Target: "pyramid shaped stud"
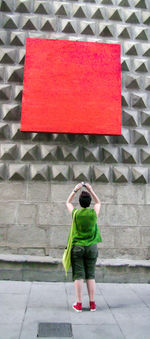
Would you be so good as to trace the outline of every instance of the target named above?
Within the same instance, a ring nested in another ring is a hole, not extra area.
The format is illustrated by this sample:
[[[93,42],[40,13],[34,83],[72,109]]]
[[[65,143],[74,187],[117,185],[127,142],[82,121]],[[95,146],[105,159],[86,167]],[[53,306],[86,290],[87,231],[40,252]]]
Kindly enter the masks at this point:
[[[3,82],[5,74],[5,70],[3,66],[0,66],[0,81],[2,81]]]
[[[6,180],[7,178],[7,166],[4,164],[0,164],[0,180]]]
[[[21,145],[21,160],[28,161],[36,160],[40,160],[39,147],[38,145]]]
[[[22,23],[22,29],[29,30],[37,30],[38,28],[38,16],[30,15],[24,15],[22,18],[21,25]]]
[[[10,129],[8,124],[1,122],[0,123],[0,139],[9,139],[10,135]]]
[[[47,16],[42,16],[41,21],[41,25],[40,29],[43,31],[54,32],[56,29],[56,19],[54,18],[50,18]]]
[[[144,111],[142,112],[141,113],[141,125],[144,126],[148,126],[149,128],[150,124],[150,116],[149,111]]]
[[[67,181],[69,178],[69,166],[61,165],[62,166],[58,165],[52,165],[51,168],[51,176],[52,180],[57,181]]]
[[[85,144],[89,143],[89,136],[85,134],[68,134],[67,136],[67,140],[72,143],[72,142],[76,143]]]
[[[0,45],[5,45],[7,42],[7,32],[3,30],[3,32],[1,29],[0,34]]]
[[[144,164],[150,164],[150,153],[149,146],[148,148],[142,149],[140,151],[141,163]]]
[[[149,30],[145,29],[141,28],[143,29],[136,27],[134,31],[135,37],[135,39],[142,40],[148,40],[148,31]]]
[[[0,158],[4,160],[13,160],[18,159],[19,155],[19,149],[17,145],[15,144],[1,144],[1,153]]]
[[[150,91],[150,77],[145,77],[144,81],[145,79],[145,90]]]
[[[142,43],[142,56],[150,57],[150,49],[149,44],[146,43]]]
[[[117,35],[119,38],[126,39],[131,39],[131,30],[130,26],[125,27],[124,25],[119,25],[119,27],[117,27]]]
[[[16,60],[16,49],[12,48],[1,48],[0,53],[0,62],[3,64],[14,64]]]
[[[128,11],[124,14],[126,14],[126,18],[125,22],[128,23],[134,24],[138,24],[140,23],[139,12],[140,11],[132,10],[126,10]]]
[[[1,0],[0,7],[0,11],[7,12],[12,12],[13,10],[13,1],[7,0]]]
[[[148,169],[146,168],[137,167],[133,167],[132,169],[131,167],[132,177],[132,182],[135,183],[144,184],[148,182]]]
[[[41,152],[41,160],[46,161],[57,161],[58,159],[58,146],[56,145],[42,145],[40,146]]]
[[[3,20],[3,28],[16,29],[18,29],[19,17],[19,15],[17,14],[6,14],[8,15],[4,15]]]
[[[111,20],[118,21],[122,21],[122,10],[121,8],[119,9],[108,8],[107,11],[108,15],[108,19]]]
[[[55,13],[54,14],[58,16],[67,16],[68,15],[67,11],[68,12],[67,10],[67,6],[63,4],[63,6],[61,3],[61,6],[58,2],[57,5],[54,3],[55,7]]]
[[[37,0],[34,4],[34,13],[41,14],[50,14],[50,6],[49,2],[45,1]]]
[[[150,48],[148,48],[143,55],[144,56],[150,57]],[[142,46],[143,48],[143,45]]]
[[[72,12],[73,17],[81,18],[85,18],[87,17],[86,12],[86,6],[84,5],[80,6],[76,4],[73,4],[72,8],[73,14]]]
[[[92,23],[88,24],[84,22],[81,22],[81,33],[80,31],[81,34],[94,35],[95,33],[95,24]]]
[[[24,32],[20,32],[14,31],[16,32],[11,31],[13,32],[10,32],[10,45],[19,46],[24,46],[25,42],[25,34]]]
[[[116,135],[110,136],[110,142],[113,144],[129,144],[130,142],[130,134],[129,129],[126,128],[122,128],[122,134],[120,135]]]
[[[31,133],[31,137],[33,141],[40,141],[45,142],[43,141],[48,142],[53,141],[53,134],[49,133],[39,132],[41,133]]]
[[[113,37],[114,35],[114,27],[113,25],[109,25],[103,24],[100,23],[99,28],[99,36],[106,37]]]
[[[129,93],[125,92],[122,92],[121,99],[122,106],[127,107],[131,106],[130,105],[130,98]]]
[[[130,56],[135,55],[135,56],[139,54],[139,45],[135,43],[131,42],[129,42],[125,41],[124,46],[125,55],[129,55]]]
[[[103,144],[109,144],[109,136],[103,135],[89,135],[89,141],[90,143]]]
[[[144,145],[148,145],[148,131],[134,130],[132,132],[132,137],[133,143],[139,145],[139,144]]]
[[[138,59],[134,60],[135,73],[136,72],[143,72],[141,73],[145,72],[149,72],[148,62],[147,61],[143,59],[144,60],[139,60]]]
[[[20,66],[8,66],[7,69],[7,80],[10,82],[20,82],[22,83],[23,81],[24,67]]]
[[[113,182],[118,183],[124,183],[128,182],[128,172],[129,172],[127,167],[119,166],[115,166],[112,168],[113,178]]]
[[[125,78],[125,87],[131,89],[140,89],[140,76],[135,76],[127,75]]]
[[[108,183],[109,181],[110,173],[109,175],[110,170],[107,166],[107,168],[102,166],[95,166],[94,164],[93,169],[93,180],[96,182],[101,182]]]
[[[73,165],[72,167],[73,173],[73,180],[78,181],[89,181],[91,177],[91,168],[90,166],[80,165],[81,166],[77,165]]]
[[[11,93],[11,86],[9,85],[0,84],[0,100],[6,100],[10,99]]]
[[[89,161],[88,162],[92,161],[92,162],[94,161],[99,162],[100,160],[100,151],[99,146],[95,147],[91,146],[86,146],[88,147],[84,147],[83,152],[84,150],[84,157],[85,161]]]
[[[76,143],[77,142],[77,138],[76,134],[70,134],[72,133],[68,134],[67,135],[67,141],[70,143]]]
[[[107,147],[102,147],[101,150],[101,155],[102,153],[101,157],[103,162],[106,163],[117,163],[118,161],[118,148],[116,147],[109,147],[105,146]]]
[[[9,164],[8,171],[8,179],[11,180],[26,180],[28,177],[28,166],[23,164]]]
[[[21,114],[21,109],[20,105],[16,104],[3,104],[2,107],[2,116],[4,121],[6,120],[11,121],[16,120],[14,121],[20,120]]]
[[[31,9],[31,1],[29,0],[24,1],[20,0],[16,0],[15,3],[15,12],[25,13],[29,13]]]
[[[129,0],[121,0],[118,5],[119,6],[126,7],[130,7]]]
[[[139,108],[145,108],[147,107],[147,103],[146,102],[147,96],[144,94],[141,96],[138,95],[133,93],[131,96],[132,107]]]
[[[46,165],[42,164],[44,165],[39,164],[41,165],[34,164],[36,165],[31,165],[30,168],[30,180],[49,181],[49,169],[48,165]]]
[[[24,49],[20,49],[18,52],[18,64],[20,65],[24,65],[25,59],[25,50]]]
[[[126,72],[130,71],[131,67],[131,65],[130,58],[128,57],[126,58],[121,58],[121,70],[125,72],[128,71]]]
[[[53,140],[60,143],[65,142],[67,142],[67,134],[57,134],[53,133],[52,136],[53,136]]]
[[[137,149],[129,147],[123,147],[121,148],[122,158],[122,162],[125,163],[137,163]]]
[[[146,5],[145,0],[135,0],[134,6],[137,8],[144,8],[147,9],[145,8],[149,9],[148,8]]]
[[[92,13],[93,13],[91,17],[93,19],[104,20],[105,18],[105,13],[103,8],[96,8],[94,9],[93,7]]]
[[[30,140],[31,138],[31,133],[25,132],[21,132],[20,129],[20,123],[14,123],[12,124],[11,125],[11,132],[10,130],[11,136],[11,140]]]
[[[3,66],[0,66],[0,81],[2,81],[3,82],[5,74],[5,70]]]
[[[142,11],[142,20],[143,24],[148,25],[150,25],[150,15],[149,11]]]
[[[71,21],[64,19],[62,19],[61,22],[61,31],[64,33],[77,33],[77,26],[75,22],[76,21]]]
[[[62,154],[60,159],[59,160],[63,159],[65,161],[77,161],[81,159],[82,161],[83,157],[81,155],[81,151],[79,146],[75,147],[69,146],[61,146],[60,148],[61,154]]]
[[[123,126],[130,126],[137,127],[138,125],[138,115],[137,111],[125,110],[123,110],[122,115],[122,122]]]
[[[19,101],[19,102],[22,101],[22,96],[23,86],[21,85],[15,85],[17,86],[13,86],[13,92],[14,100]]]

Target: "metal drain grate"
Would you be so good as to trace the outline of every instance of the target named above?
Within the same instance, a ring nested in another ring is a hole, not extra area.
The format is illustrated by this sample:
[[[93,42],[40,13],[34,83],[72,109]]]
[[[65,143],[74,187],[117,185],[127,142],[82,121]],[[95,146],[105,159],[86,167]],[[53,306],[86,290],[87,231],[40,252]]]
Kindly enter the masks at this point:
[[[38,332],[37,337],[68,337],[72,337],[72,325],[69,323],[45,323],[43,322],[38,324]]]

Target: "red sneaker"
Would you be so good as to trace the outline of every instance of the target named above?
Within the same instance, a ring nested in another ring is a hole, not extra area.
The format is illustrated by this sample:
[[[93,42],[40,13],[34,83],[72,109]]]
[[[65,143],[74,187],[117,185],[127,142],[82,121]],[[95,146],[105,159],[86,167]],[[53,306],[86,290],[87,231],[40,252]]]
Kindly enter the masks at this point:
[[[77,303],[72,305],[73,309],[77,312],[82,312],[82,303],[77,302]]]
[[[94,301],[91,301],[90,304],[90,311],[93,311],[91,312],[96,311],[96,306]]]

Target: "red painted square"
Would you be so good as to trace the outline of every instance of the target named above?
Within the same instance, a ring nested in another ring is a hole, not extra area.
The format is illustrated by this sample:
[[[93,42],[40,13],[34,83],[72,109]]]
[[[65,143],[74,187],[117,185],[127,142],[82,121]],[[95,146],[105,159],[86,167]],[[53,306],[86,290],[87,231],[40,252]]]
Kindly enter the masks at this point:
[[[46,39],[35,39],[27,38],[26,43],[25,68],[24,75],[21,126],[21,131],[64,133],[103,134],[121,135],[121,77],[120,48],[120,44],[109,44],[93,42],[73,41]]]

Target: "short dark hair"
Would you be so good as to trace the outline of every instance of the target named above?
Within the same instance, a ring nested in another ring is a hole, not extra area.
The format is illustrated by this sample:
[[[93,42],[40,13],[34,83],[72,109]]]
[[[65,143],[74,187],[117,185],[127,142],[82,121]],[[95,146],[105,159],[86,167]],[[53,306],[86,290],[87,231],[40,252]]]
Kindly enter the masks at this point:
[[[90,194],[86,191],[82,191],[79,197],[79,202],[81,206],[82,207],[84,208],[89,207],[90,204],[92,199]]]

